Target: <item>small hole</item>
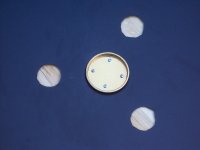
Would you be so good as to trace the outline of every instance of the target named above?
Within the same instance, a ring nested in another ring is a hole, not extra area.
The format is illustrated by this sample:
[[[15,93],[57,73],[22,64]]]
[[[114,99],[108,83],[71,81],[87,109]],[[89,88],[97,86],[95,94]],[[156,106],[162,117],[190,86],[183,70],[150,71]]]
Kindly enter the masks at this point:
[[[108,62],[111,62],[113,60],[110,58],[108,58]]]
[[[95,71],[95,69],[92,69],[91,72],[94,73]]]
[[[103,87],[106,88],[107,88],[107,84],[104,84]]]

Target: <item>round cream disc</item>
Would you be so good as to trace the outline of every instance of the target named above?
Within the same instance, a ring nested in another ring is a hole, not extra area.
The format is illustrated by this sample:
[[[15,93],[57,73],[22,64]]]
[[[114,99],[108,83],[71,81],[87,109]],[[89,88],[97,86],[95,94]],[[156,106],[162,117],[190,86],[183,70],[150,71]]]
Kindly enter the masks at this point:
[[[104,52],[106,53],[101,53],[93,57],[89,62],[86,68],[86,77],[91,86],[95,89],[101,92],[108,93],[115,92],[119,90],[124,87],[128,80],[129,76],[129,69],[128,65],[124,59],[120,56],[114,53],[108,52]]]
[[[146,131],[152,128],[155,124],[155,118],[154,111],[148,108],[144,107],[139,107],[141,108],[138,108],[135,110],[133,112],[130,119],[133,126],[134,127],[142,131]]]
[[[37,79],[40,84],[47,87],[51,87],[55,86],[59,83],[61,78],[61,74],[59,70],[56,66],[52,65],[43,65],[39,70],[37,74]]]
[[[143,32],[144,26],[143,22],[137,17],[133,16],[132,16],[125,18],[121,23],[121,30],[123,34],[127,37],[137,38],[137,37],[141,36]]]

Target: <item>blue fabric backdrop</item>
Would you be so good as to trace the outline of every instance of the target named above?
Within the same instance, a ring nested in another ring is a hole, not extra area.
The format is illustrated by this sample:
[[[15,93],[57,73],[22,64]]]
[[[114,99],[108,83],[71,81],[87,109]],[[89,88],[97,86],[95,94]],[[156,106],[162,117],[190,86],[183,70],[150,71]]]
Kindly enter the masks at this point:
[[[87,0],[48,0],[44,1],[34,0],[0,0],[0,150],[148,150],[200,150],[200,61],[200,16],[200,1],[196,0]],[[90,87],[85,78],[85,66],[95,54],[106,51],[116,52],[127,60],[131,71],[129,83],[124,89],[117,93],[108,95],[97,92]],[[156,126],[147,132],[142,132],[132,127],[130,121],[132,111],[141,106],[145,106],[154,110],[156,114]],[[46,88],[38,84],[36,77],[38,69],[44,64],[54,64],[61,70],[62,76],[60,84],[54,88]],[[131,14],[140,17],[144,23],[144,34],[137,39],[127,38],[121,33],[120,24],[123,19]]]

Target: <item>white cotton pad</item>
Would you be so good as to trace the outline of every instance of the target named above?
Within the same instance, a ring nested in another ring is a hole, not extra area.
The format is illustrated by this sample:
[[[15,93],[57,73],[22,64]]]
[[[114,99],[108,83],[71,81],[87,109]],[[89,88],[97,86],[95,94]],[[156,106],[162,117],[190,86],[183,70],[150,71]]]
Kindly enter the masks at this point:
[[[130,119],[133,126],[134,127],[142,131],[146,131],[152,128],[155,124],[155,118],[154,111],[148,108],[144,107],[139,107],[141,108],[138,108],[135,110],[133,112]]]
[[[127,37],[136,38],[142,35],[144,27],[144,24],[143,23],[139,18],[134,16],[132,16],[125,18],[121,23],[121,30],[123,34]]]
[[[61,74],[59,70],[56,66],[52,65],[43,65],[39,70],[37,74],[37,79],[40,84],[47,87],[51,87],[55,86],[59,83],[61,78]]]

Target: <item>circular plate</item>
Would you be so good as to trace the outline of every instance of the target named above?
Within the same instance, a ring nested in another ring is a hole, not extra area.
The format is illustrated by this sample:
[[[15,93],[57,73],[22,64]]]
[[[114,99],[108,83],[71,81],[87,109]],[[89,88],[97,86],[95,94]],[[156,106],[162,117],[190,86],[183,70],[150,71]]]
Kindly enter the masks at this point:
[[[95,89],[101,92],[108,93],[115,92],[119,90],[124,87],[128,80],[129,76],[129,69],[128,65],[124,59],[120,56],[114,53],[110,52],[103,52],[105,53],[101,53],[93,57],[89,62],[86,68],[86,77],[91,86]]]

